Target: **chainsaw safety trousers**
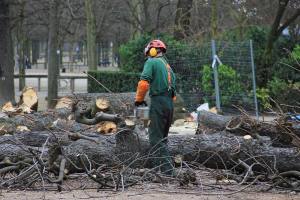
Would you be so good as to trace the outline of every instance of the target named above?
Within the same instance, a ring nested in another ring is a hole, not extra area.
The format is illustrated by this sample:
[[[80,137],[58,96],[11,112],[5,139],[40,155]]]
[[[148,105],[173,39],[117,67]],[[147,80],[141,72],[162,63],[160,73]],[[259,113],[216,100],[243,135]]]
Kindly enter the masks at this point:
[[[168,150],[167,139],[168,133],[172,122],[173,114],[173,107],[172,92],[160,95],[154,96],[151,97],[150,117],[149,132],[149,138],[151,147],[151,154],[154,158],[153,163],[155,167],[160,168],[161,172],[167,175],[173,175],[173,162]]]

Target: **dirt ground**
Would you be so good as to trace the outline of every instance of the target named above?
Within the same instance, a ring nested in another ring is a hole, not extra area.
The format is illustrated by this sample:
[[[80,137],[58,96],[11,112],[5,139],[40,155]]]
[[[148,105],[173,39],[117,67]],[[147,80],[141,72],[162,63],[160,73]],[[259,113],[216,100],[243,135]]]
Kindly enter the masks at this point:
[[[239,185],[233,181],[227,182],[216,182],[214,178],[214,171],[210,169],[205,168],[197,172],[198,185],[191,184],[187,186],[180,186],[177,181],[168,182],[163,184],[159,183],[145,182],[140,183],[123,191],[121,187],[117,193],[111,189],[100,189],[97,192],[98,185],[82,174],[75,174],[70,176],[69,180],[65,181],[62,187],[62,192],[57,192],[57,186],[46,184],[42,188],[42,185],[35,185],[35,187],[30,190],[0,190],[0,200],[37,200],[42,199],[51,200],[66,199],[64,200],[74,199],[78,200],[85,199],[104,199],[115,200],[124,199],[140,200],[138,199],[149,200],[155,199],[170,200],[200,199],[207,200],[256,200],[260,199],[265,200],[300,200],[300,194],[295,192],[280,190],[271,190],[268,192],[263,192],[268,187],[268,183],[260,183],[249,187],[248,185]]]
[[[87,190],[77,190],[62,192],[56,192],[52,191],[48,192],[24,191],[11,191],[9,192],[3,191],[0,197],[1,200],[8,200],[12,199],[17,200],[37,200],[42,199],[53,200],[64,199],[68,200],[73,199],[104,199],[115,200],[126,199],[137,200],[141,199],[146,200],[150,200],[154,199],[161,200],[183,200],[192,199],[215,200],[259,200],[257,199],[266,200],[300,200],[300,195],[280,194],[263,193],[251,192],[244,192],[237,194],[229,196],[219,195],[201,195],[200,190],[198,195],[190,194],[178,193],[174,194],[167,191],[164,192],[152,190],[138,190],[130,189],[129,191],[114,193],[116,192],[104,192],[106,191],[97,192],[96,189],[89,189]]]

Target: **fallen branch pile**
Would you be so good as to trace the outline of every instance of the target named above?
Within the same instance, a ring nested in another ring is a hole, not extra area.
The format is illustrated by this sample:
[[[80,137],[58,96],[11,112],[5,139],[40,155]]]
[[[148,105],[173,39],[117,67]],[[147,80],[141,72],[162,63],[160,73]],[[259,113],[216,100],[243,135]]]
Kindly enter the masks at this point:
[[[0,167],[1,187],[18,188],[26,188],[34,186],[38,182],[56,183],[60,191],[63,180],[71,173],[84,172],[102,188],[123,189],[142,181],[156,179],[161,177],[150,163],[153,158],[146,132],[136,127],[122,115],[116,114],[110,110],[110,103],[107,99],[97,98],[89,105],[84,101],[65,98],[58,102],[56,109],[43,112],[35,112],[27,114],[17,114],[10,111],[6,111],[0,114]],[[168,142],[170,151],[177,167],[189,169],[172,179],[178,180],[183,185],[191,183],[198,184],[192,169],[198,169],[204,166],[216,169],[223,169],[215,175],[216,180],[233,179],[241,184],[254,183],[258,181],[265,181],[271,183],[271,187],[283,187],[298,191],[300,187],[300,153],[298,144],[299,131],[298,124],[286,121],[282,118],[267,126],[244,115],[234,118],[227,118],[214,114],[203,112],[200,117],[201,134],[193,135],[170,135]]]

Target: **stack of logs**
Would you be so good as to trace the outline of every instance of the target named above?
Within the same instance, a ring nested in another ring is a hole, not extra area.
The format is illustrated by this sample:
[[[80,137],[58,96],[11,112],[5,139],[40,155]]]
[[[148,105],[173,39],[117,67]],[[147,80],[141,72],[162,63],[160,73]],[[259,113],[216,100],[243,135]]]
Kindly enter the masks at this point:
[[[18,172],[28,169],[37,162],[48,171],[58,175],[58,180],[62,182],[62,177],[69,173],[85,171],[85,166],[95,169],[105,165],[121,169],[125,166],[132,168],[144,168],[151,167],[151,157],[149,153],[150,147],[146,133],[135,128],[133,122],[118,114],[111,112],[109,100],[102,97],[95,98],[90,104],[79,99],[67,97],[61,98],[58,102],[55,109],[42,112],[36,112],[37,100],[32,100],[29,104],[27,101],[26,92],[23,92],[23,99],[17,106],[10,109],[5,105],[0,113],[0,133],[4,136],[0,137],[0,175],[14,171]],[[255,165],[254,170],[267,172],[266,176],[289,171],[296,171],[300,170],[299,142],[300,132],[299,123],[290,121],[286,118],[282,117],[269,123],[263,123],[252,119],[248,116],[244,115],[232,118],[203,111],[200,115],[197,135],[170,135],[168,139],[170,154],[179,162],[193,163],[193,166],[204,166],[214,168],[233,169],[237,170],[245,165],[250,166]],[[27,110],[18,111],[22,107],[29,107],[31,111]],[[30,180],[34,179],[33,174],[26,174]],[[7,185],[12,184],[10,181]]]

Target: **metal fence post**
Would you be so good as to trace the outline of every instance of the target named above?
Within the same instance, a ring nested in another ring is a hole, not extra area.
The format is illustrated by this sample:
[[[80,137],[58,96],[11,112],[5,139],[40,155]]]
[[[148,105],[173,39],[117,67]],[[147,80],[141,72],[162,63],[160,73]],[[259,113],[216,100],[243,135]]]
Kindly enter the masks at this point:
[[[251,39],[250,42],[250,49],[251,59],[252,75],[253,88],[254,100],[255,108],[256,118],[259,119],[258,105],[256,93],[256,85],[255,70],[254,58],[253,51],[253,43]]]
[[[219,89],[218,72],[218,64],[216,60],[216,49],[215,40],[213,40],[211,41],[212,55],[212,65],[214,76],[215,93],[216,95],[216,107],[219,112],[221,112],[221,107],[220,96]]]

